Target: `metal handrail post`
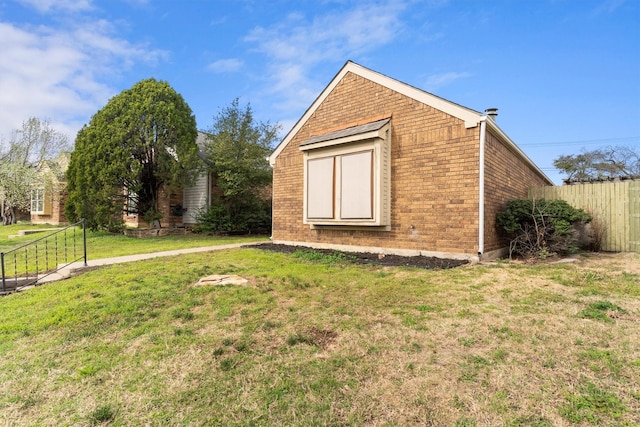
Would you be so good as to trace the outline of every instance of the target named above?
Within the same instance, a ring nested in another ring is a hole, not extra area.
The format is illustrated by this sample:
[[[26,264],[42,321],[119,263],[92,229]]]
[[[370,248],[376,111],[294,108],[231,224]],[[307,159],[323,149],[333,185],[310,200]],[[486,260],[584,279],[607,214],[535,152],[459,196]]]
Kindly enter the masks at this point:
[[[84,260],[84,264],[85,268],[88,264],[87,263],[87,252],[86,233],[86,221],[83,217],[82,221],[83,235],[83,242]]]
[[[2,276],[2,291],[3,293],[6,292],[6,286],[5,269],[4,256],[4,252],[3,252],[1,253],[0,254],[0,260]]]

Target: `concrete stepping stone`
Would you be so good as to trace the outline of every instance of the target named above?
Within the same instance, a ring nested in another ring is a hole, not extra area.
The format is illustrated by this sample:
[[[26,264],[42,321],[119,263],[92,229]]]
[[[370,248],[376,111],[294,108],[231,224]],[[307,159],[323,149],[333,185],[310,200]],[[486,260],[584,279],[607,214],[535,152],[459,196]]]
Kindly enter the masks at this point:
[[[248,280],[240,276],[234,275],[211,275],[201,278],[196,284],[197,286],[210,285],[214,286],[225,285],[244,285],[248,284]]]

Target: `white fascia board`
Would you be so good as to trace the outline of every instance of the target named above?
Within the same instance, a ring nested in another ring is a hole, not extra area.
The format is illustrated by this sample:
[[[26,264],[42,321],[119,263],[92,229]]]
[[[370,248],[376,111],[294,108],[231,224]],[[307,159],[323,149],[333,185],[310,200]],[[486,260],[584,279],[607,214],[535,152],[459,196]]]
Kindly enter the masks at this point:
[[[347,73],[351,72],[429,106],[464,121],[466,128],[472,128],[477,126],[483,116],[481,113],[461,106],[402,82],[369,69],[350,61],[349,60],[316,99],[276,148],[269,158],[269,162],[271,166],[275,166],[275,161],[278,156],[322,103]]]
[[[347,62],[343,67],[305,112],[269,157],[269,162],[272,167],[275,166],[276,159],[281,152],[285,149],[288,144],[327,97],[337,85],[342,78],[346,75],[349,70],[347,69],[351,62]]]
[[[547,180],[549,185],[554,185],[552,180],[518,147],[509,137],[496,123],[493,119],[488,118],[487,116],[483,116],[482,120],[486,122],[487,127],[494,132],[496,136],[500,138],[505,144],[505,145],[520,157],[541,176],[546,180]]]
[[[430,106],[440,111],[444,112],[465,122],[466,128],[472,128],[477,126],[480,120],[483,115],[476,111],[469,109],[437,96],[400,81],[374,71],[351,62],[347,64],[348,70],[365,78],[422,103]]]

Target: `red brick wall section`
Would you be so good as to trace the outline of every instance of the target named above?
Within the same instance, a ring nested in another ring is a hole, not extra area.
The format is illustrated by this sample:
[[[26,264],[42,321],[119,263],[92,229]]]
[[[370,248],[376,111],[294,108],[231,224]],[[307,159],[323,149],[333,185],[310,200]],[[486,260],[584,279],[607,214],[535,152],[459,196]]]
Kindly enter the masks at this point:
[[[508,247],[508,241],[500,237],[496,224],[496,214],[506,207],[507,201],[515,199],[526,199],[528,195],[528,189],[532,187],[538,187],[549,185],[544,178],[531,168],[515,153],[511,150],[498,138],[487,131],[485,142],[485,247],[484,253]]]
[[[462,121],[435,109],[349,72],[339,83],[277,158],[274,170],[273,240],[363,246],[470,254],[477,255],[478,225],[479,127],[467,129]],[[356,122],[370,121],[383,115],[392,118],[391,166],[392,170],[391,231],[315,229],[303,224],[303,155],[298,145],[312,136]]]

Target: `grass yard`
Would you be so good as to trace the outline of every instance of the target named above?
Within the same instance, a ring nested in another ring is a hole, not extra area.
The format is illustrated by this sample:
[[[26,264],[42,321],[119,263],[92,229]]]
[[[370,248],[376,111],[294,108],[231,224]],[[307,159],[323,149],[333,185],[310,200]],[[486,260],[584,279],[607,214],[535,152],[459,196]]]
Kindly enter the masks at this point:
[[[121,234],[112,234],[100,231],[94,232],[87,230],[87,250],[89,259],[107,258],[128,255],[156,252],[195,247],[212,246],[263,240],[268,241],[267,236],[235,236],[225,237],[217,236],[213,237],[199,234],[190,234],[182,236],[172,236],[141,238],[128,237]],[[39,238],[46,236],[46,232],[27,235],[11,239],[7,236],[16,235],[20,229],[51,228],[51,226],[43,225],[18,224],[7,226],[0,226],[0,252],[4,252]]]
[[[627,254],[585,256],[574,264],[528,266],[515,263],[468,266],[442,271],[350,265],[334,257],[309,259],[308,253],[279,254],[253,249],[235,249],[105,267],[68,280],[0,298],[0,419],[7,425],[75,425],[368,426],[518,426],[607,425],[634,426],[640,424],[640,256]],[[200,287],[192,284],[208,274],[238,274],[250,280],[247,286]]]

